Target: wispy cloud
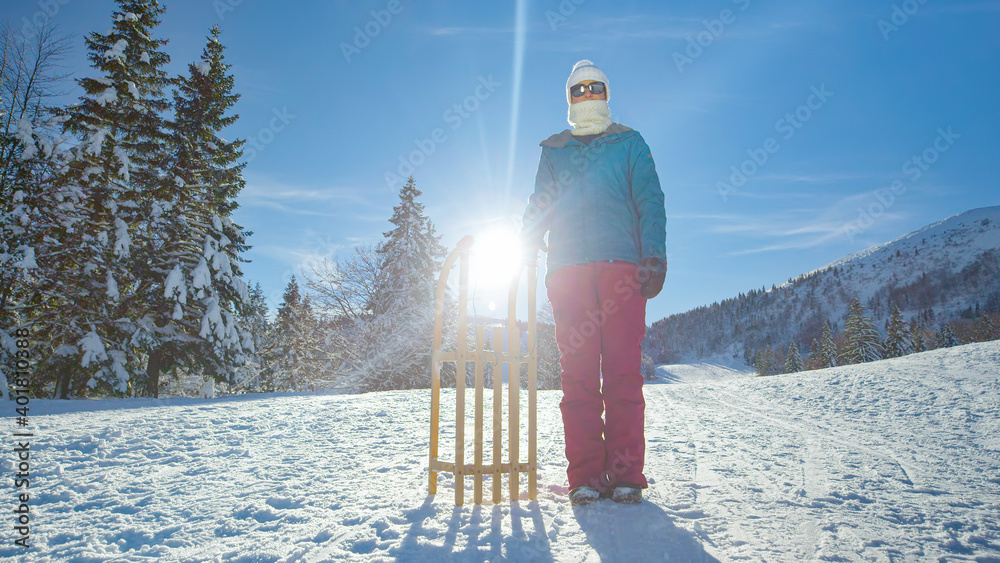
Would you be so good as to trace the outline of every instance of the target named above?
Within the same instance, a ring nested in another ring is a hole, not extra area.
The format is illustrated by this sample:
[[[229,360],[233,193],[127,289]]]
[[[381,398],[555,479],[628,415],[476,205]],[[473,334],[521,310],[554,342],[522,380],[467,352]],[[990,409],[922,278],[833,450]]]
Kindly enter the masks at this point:
[[[834,219],[811,218],[809,213],[783,214],[773,217],[740,217],[710,228],[710,232],[726,235],[738,235],[762,240],[762,245],[726,253],[728,257],[769,252],[815,248],[843,236],[845,221]]]
[[[303,247],[284,245],[273,243],[257,245],[252,248],[256,254],[281,262],[291,267],[297,266],[317,259],[318,255],[308,249]]]
[[[816,194],[797,194],[802,198],[809,198],[808,204],[794,208],[787,208],[768,213],[740,214],[695,214],[670,216],[670,219],[681,219],[704,223],[701,232],[721,236],[737,236],[752,243],[749,247],[726,253],[725,256],[739,256],[760,253],[810,249],[837,242],[845,242],[849,227],[858,220],[860,210],[864,209],[875,199],[872,190],[849,194],[832,202]],[[885,226],[908,218],[903,212],[886,209],[877,216],[877,221]]]
[[[828,172],[826,173],[796,174],[792,173],[774,174],[762,174],[756,177],[755,180],[769,182],[805,183],[808,184],[829,184],[840,183],[850,181],[860,181],[875,180],[882,181],[894,179],[896,177],[888,174],[880,175],[861,173]]]
[[[358,206],[373,207],[377,205],[372,191],[356,187],[333,187],[311,188],[282,184],[259,179],[249,179],[246,186],[238,198],[240,205],[246,207],[264,207],[290,214],[333,217],[343,215],[346,204],[350,206],[352,217],[360,217],[356,212]]]

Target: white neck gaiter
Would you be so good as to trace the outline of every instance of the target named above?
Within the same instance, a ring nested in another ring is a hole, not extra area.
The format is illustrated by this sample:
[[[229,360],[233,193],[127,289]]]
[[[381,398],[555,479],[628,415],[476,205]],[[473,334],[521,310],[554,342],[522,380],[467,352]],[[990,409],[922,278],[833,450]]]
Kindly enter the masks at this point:
[[[575,136],[599,134],[604,132],[612,123],[609,106],[606,100],[588,100],[569,105],[568,122],[575,128],[571,133]]]

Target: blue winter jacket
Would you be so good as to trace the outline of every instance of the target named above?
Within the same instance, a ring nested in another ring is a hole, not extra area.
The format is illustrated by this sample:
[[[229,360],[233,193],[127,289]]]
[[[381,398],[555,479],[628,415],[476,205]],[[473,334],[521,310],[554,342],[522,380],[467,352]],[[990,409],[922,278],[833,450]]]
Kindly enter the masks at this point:
[[[620,260],[640,264],[648,256],[666,261],[665,246],[666,221],[664,199],[650,150],[639,132],[615,123],[588,144],[576,139],[568,129],[544,140],[534,191],[524,214],[522,236],[530,243],[540,242],[548,230],[547,274],[563,266],[597,261]]]

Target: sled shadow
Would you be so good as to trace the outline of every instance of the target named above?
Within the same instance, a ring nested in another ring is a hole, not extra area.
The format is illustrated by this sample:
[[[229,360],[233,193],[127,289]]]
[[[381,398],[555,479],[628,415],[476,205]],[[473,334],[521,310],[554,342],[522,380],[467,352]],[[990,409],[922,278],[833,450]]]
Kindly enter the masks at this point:
[[[512,560],[523,561],[554,561],[541,511],[536,501],[530,501],[523,505],[518,501],[490,506],[475,505],[462,507],[451,506],[447,529],[442,532],[432,523],[445,521],[446,505],[434,504],[435,495],[428,495],[420,507],[404,513],[403,517],[411,522],[405,536],[397,549],[392,549],[389,553],[400,560],[481,561]],[[504,532],[503,521],[510,517],[510,532]],[[458,542],[460,534],[464,537],[462,542]]]
[[[717,559],[707,553],[694,534],[674,525],[672,519],[658,506],[648,501],[635,505],[617,505],[607,501],[601,501],[594,505],[573,507],[573,513],[589,544],[599,556],[602,563],[633,561],[674,561],[720,563]]]

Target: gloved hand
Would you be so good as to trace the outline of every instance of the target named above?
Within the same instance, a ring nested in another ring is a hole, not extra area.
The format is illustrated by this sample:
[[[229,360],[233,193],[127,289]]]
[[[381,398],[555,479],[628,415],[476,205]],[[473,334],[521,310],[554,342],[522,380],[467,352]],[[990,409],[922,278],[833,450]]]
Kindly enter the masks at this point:
[[[521,256],[523,261],[530,262],[534,262],[537,258],[538,251],[547,252],[547,246],[544,240],[544,232],[541,237],[536,235],[527,233],[523,231],[519,234],[520,242]]]
[[[662,289],[665,279],[666,269],[666,264],[662,259],[651,257],[645,258],[638,274],[638,280],[641,284],[640,289],[640,294],[647,299],[651,299],[658,295]]]

